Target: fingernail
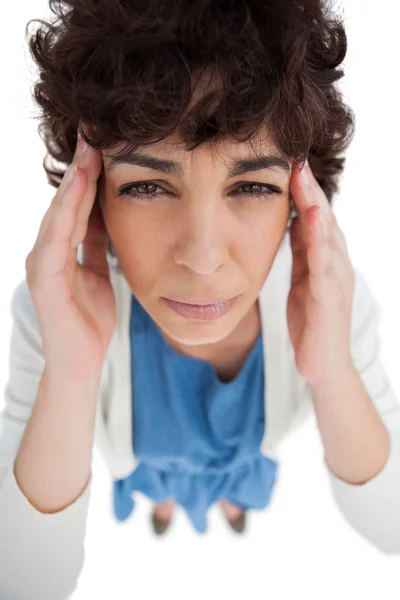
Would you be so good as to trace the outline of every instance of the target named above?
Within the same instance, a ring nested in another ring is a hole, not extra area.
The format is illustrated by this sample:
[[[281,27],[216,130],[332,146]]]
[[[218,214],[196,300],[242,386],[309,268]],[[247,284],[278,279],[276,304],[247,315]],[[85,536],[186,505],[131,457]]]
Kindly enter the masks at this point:
[[[86,152],[89,146],[88,145],[81,137],[82,150],[82,154]]]
[[[68,174],[66,178],[66,182],[67,184],[71,182],[77,170],[77,168],[76,164],[71,164],[68,168]]]
[[[88,144],[83,140],[82,135],[80,130],[78,128],[77,139],[77,143],[80,144],[81,148],[81,155],[86,152],[88,148]]]
[[[60,187],[60,191],[61,195],[63,194],[66,188],[71,182],[74,177],[75,173],[76,173],[77,167],[74,163],[71,163],[67,169],[64,175],[64,177],[61,183]]]
[[[309,186],[310,185],[310,181],[308,175],[306,171],[306,167],[309,166],[308,161],[307,159],[305,163],[305,164],[301,171],[301,173],[302,181],[303,181],[305,185]]]

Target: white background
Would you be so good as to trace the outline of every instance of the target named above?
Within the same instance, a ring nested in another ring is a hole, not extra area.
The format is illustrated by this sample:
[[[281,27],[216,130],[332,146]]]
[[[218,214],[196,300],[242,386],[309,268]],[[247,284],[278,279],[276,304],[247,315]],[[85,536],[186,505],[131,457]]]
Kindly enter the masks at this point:
[[[184,512],[178,509],[171,531],[162,539],[155,537],[150,528],[150,500],[139,495],[136,511],[127,522],[120,524],[112,516],[110,475],[94,449],[94,476],[88,521],[85,565],[74,600],[111,597],[120,599],[137,598],[144,600],[168,596],[175,599],[226,598],[320,599],[381,598],[392,600],[400,598],[399,572],[400,557],[383,554],[351,529],[335,506],[323,460],[323,447],[314,417],[282,445],[280,475],[271,503],[266,511],[250,513],[246,535],[242,538],[229,530],[216,506],[209,512],[209,532],[202,536],[194,532]],[[398,351],[400,290],[398,263],[400,259],[398,165],[399,118],[398,79],[399,68],[398,25],[399,10],[395,0],[369,1],[343,0],[337,7],[345,11],[349,47],[344,66],[347,74],[340,86],[356,115],[356,135],[347,156],[347,165],[333,209],[347,240],[352,262],[365,276],[382,310],[380,333],[382,357],[393,386],[400,398],[400,371],[398,367]],[[1,37],[1,122],[2,142],[0,244],[1,275],[0,316],[0,389],[4,389],[8,375],[9,338],[11,329],[10,299],[15,287],[25,275],[24,261],[35,240],[40,223],[54,193],[54,188],[47,184],[43,167],[44,146],[39,137],[30,93],[35,74],[24,37],[24,28],[29,19],[47,16],[47,4],[44,0],[4,3]]]

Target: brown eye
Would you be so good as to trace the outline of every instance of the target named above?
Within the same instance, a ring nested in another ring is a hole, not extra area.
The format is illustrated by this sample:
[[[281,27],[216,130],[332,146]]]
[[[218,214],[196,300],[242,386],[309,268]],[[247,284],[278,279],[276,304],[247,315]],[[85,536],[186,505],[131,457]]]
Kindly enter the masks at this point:
[[[164,191],[156,183],[149,181],[142,181],[124,185],[117,191],[116,197],[123,196],[128,196],[135,199],[146,202],[160,198],[160,194],[153,191],[154,189]]]
[[[281,193],[281,189],[276,186],[269,184],[265,184],[254,182],[247,182],[241,186],[233,193],[248,197],[255,200],[262,198],[263,199],[268,198]],[[260,188],[264,188],[264,190],[260,192]],[[241,192],[242,189],[245,189],[245,191]]]

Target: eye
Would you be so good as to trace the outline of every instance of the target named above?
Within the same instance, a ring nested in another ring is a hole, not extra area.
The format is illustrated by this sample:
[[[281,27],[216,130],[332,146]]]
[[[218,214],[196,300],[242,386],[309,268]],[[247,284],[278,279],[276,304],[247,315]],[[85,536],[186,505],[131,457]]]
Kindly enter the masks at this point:
[[[118,190],[116,197],[124,196],[128,196],[145,202],[151,200],[158,199],[160,195],[159,193],[155,193],[152,189],[149,191],[141,191],[140,188],[146,190],[147,185],[148,187],[157,189],[162,190],[158,185],[153,182],[149,181],[142,181],[140,182],[132,183],[122,186]],[[139,192],[134,190],[139,189]]]
[[[247,182],[241,185],[234,193],[235,194],[239,193],[239,195],[249,197],[253,200],[256,201],[260,199],[268,198],[278,194],[282,193],[282,190],[278,187],[271,184],[265,184],[254,182]],[[251,190],[244,193],[237,191],[248,187]],[[264,191],[260,191],[259,188],[265,188]],[[253,189],[257,187],[259,189]]]
[[[116,197],[127,196],[143,202],[147,202],[159,199],[162,194],[171,195],[154,182],[150,181],[142,181],[140,182],[130,183],[120,187],[117,192]],[[245,182],[233,192],[230,194],[248,197],[252,200],[256,201],[260,199],[268,198],[283,192],[279,187],[271,184],[264,184],[256,182]],[[251,191],[240,192],[240,190],[244,189],[247,188]],[[160,189],[162,193],[154,191]],[[264,188],[264,190],[260,192],[260,188]]]

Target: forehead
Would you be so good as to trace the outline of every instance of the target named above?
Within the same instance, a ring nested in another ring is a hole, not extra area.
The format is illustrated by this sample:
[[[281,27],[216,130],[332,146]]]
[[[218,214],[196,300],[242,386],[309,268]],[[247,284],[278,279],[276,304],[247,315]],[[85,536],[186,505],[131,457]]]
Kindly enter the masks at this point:
[[[250,141],[242,142],[238,142],[234,140],[225,140],[221,141],[216,144],[204,143],[194,150],[190,151],[186,150],[185,145],[181,139],[176,135],[172,135],[165,139],[156,143],[139,146],[136,151],[162,156],[173,154],[176,159],[180,158],[182,159],[196,155],[202,155],[216,157],[223,159],[224,157],[231,158],[242,156],[247,156],[251,153],[260,153],[270,152],[278,155],[279,153],[272,139],[268,134],[264,134],[263,136],[259,135]],[[122,143],[102,152],[104,156],[115,156],[123,147]]]
[[[189,171],[196,164],[204,165],[204,161],[210,161],[215,165],[222,164],[233,176],[235,168],[243,171],[244,167],[239,165],[240,161],[250,161],[260,157],[265,164],[265,168],[278,169],[290,172],[290,163],[280,154],[275,145],[269,137],[264,135],[263,139],[259,137],[246,142],[240,142],[228,140],[224,140],[216,144],[203,144],[194,150],[188,151],[182,141],[175,136],[156,143],[137,147],[134,152],[124,151],[124,145],[120,144],[102,152],[106,173],[111,173],[118,165],[129,164],[152,168],[160,166],[162,170],[178,177],[183,177],[185,172]]]

